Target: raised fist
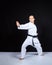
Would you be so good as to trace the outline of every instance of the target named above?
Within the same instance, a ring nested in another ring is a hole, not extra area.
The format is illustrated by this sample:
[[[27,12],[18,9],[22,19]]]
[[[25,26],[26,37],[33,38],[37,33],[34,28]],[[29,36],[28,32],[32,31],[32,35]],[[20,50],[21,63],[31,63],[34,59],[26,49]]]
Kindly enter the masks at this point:
[[[19,28],[20,24],[19,21],[16,21],[16,24]]]

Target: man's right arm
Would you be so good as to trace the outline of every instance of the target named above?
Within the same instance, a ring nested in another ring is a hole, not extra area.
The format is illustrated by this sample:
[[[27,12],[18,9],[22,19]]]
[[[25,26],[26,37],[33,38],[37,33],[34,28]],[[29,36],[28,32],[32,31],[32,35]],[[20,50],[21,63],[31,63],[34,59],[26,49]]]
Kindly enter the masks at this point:
[[[24,24],[20,24],[17,20],[16,24],[18,29],[27,30],[31,28],[33,27],[28,23]]]

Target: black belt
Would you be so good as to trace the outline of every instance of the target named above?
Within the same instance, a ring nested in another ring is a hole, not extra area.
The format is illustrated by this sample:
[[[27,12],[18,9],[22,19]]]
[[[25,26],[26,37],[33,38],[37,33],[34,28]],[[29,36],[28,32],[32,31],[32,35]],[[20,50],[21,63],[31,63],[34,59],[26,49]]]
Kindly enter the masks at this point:
[[[33,36],[28,34],[28,36],[33,37],[32,40],[32,45],[34,46],[33,38],[37,37],[39,36]]]
[[[34,38],[35,37],[39,37],[37,35],[35,36],[27,34],[29,35],[27,36],[30,36]]]

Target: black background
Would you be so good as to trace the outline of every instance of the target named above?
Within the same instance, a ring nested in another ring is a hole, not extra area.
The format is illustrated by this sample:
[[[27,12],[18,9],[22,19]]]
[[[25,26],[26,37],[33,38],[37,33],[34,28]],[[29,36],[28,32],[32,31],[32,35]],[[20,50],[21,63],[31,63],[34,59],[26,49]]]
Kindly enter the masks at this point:
[[[45,2],[41,1],[43,2],[39,1],[34,1],[36,0],[32,1],[5,1],[7,2],[4,1],[0,2],[0,51],[20,51],[21,50],[21,46],[23,42],[26,38],[27,34],[27,30],[23,31],[24,30],[18,30],[15,23],[17,19],[18,20],[19,20],[20,23],[23,24],[27,22],[28,22],[28,15],[30,14],[34,14],[36,18],[36,20],[35,24],[37,25],[38,33],[39,35],[38,36],[42,46],[44,52],[45,51],[52,51],[52,2]],[[34,47],[28,46],[27,49],[27,51],[36,51],[36,49],[32,48]]]

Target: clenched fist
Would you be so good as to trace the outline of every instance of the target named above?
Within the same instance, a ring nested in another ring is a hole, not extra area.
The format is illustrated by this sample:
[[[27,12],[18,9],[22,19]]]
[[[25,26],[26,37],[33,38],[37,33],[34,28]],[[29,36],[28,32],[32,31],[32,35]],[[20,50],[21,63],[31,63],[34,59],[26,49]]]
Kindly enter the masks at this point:
[[[19,21],[16,21],[16,24],[19,28],[20,24]]]

